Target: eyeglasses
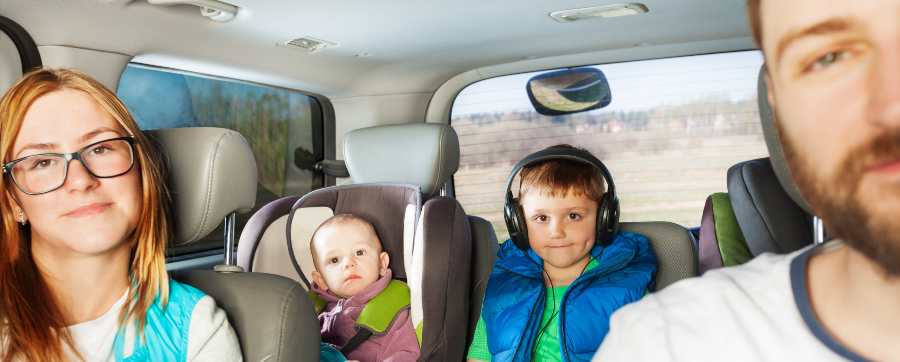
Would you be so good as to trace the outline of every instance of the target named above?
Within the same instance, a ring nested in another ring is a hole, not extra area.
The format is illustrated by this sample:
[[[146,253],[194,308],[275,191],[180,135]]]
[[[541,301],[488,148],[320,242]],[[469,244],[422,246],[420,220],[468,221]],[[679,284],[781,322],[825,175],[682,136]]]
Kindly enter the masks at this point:
[[[70,161],[74,159],[80,161],[87,171],[96,178],[110,178],[122,175],[130,171],[134,163],[134,137],[126,136],[95,142],[73,153],[44,153],[31,155],[11,161],[2,165],[2,173],[10,175],[16,187],[24,193],[30,195],[39,195],[53,191],[61,187],[65,182]]]

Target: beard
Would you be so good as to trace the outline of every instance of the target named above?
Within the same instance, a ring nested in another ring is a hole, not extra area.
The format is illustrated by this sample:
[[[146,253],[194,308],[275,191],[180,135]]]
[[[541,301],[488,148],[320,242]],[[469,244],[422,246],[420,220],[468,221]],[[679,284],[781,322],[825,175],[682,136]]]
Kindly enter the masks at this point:
[[[900,208],[890,206],[900,204],[900,187],[864,188],[863,181],[867,167],[900,159],[900,128],[885,132],[865,143],[846,152],[831,177],[815,172],[822,169],[821,165],[814,165],[798,151],[795,140],[787,136],[780,123],[775,121],[783,142],[785,156],[792,175],[801,193],[812,209],[822,220],[829,234],[840,239],[878,265],[891,277],[900,277]]]

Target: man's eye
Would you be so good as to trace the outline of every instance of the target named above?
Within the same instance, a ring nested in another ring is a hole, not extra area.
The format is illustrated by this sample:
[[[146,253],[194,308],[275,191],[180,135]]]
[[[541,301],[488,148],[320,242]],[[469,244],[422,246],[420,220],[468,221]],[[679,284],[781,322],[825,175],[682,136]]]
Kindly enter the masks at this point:
[[[338,262],[338,258],[334,257],[330,259],[329,258],[329,263],[332,264],[336,264]]]
[[[830,66],[845,59],[849,55],[847,51],[832,51],[825,54],[818,58],[811,64],[807,67],[806,71],[814,71],[821,70]]]
[[[569,213],[568,217],[572,220],[581,220],[582,218],[582,216],[580,214],[576,213]]]
[[[357,256],[362,256],[366,254],[365,251],[366,250],[357,250],[356,253]]]

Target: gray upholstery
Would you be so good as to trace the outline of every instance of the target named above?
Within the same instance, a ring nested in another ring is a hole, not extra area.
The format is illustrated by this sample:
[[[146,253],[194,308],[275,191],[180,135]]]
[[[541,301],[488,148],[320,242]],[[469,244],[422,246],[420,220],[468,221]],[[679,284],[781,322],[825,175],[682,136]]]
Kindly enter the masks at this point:
[[[270,202],[263,206],[253,214],[244,226],[237,245],[237,264],[246,272],[261,272],[280,275],[299,281],[303,280],[296,273],[295,269],[288,256],[284,253],[286,220],[291,208],[301,196],[286,196]],[[273,260],[266,260],[258,269],[256,266],[259,258],[258,254],[266,253],[266,248],[277,250],[271,254],[282,256]],[[273,240],[263,242],[267,237]]]
[[[351,213],[372,222],[385,250],[391,257],[390,266],[396,279],[406,280],[411,290],[411,316],[414,324],[422,323],[422,360],[462,360],[465,355],[465,341],[469,333],[469,323],[459,323],[470,319],[470,307],[472,240],[469,220],[459,204],[453,198],[435,197],[423,203],[417,186],[398,184],[353,184],[320,189],[298,198],[284,198],[265,206],[250,219],[238,250],[239,265],[250,271],[270,271],[283,268],[260,264],[259,254],[264,252],[262,248],[276,248],[277,259],[267,259],[267,263],[296,265],[300,272],[295,271],[291,277],[302,281],[310,264],[302,265],[296,244],[309,244],[308,237],[295,241],[295,223],[302,224],[315,222],[295,215],[306,209],[329,208],[333,214]],[[291,213],[283,227],[281,241],[267,245],[262,243],[265,234],[285,212]],[[293,201],[289,209],[285,207]],[[287,239],[288,231],[292,238]]]
[[[241,343],[244,361],[318,361],[320,336],[316,316],[312,305],[304,289],[292,280],[280,276],[258,273],[219,273],[204,270],[179,272],[174,277],[201,290],[214,297],[218,305],[226,311],[230,322],[237,332]]]
[[[417,257],[418,250],[414,251],[414,269],[411,274],[410,283],[414,282],[413,276],[421,275],[421,282],[419,286],[423,311],[423,329],[420,361],[460,361],[465,359],[468,346],[461,342],[468,340],[469,324],[460,322],[470,318],[471,271],[472,241],[469,219],[460,205],[455,199],[447,197],[437,197],[429,200],[423,206],[420,225],[422,239],[426,243],[414,245],[416,249],[424,247],[420,261]]]
[[[316,190],[306,195],[283,198],[265,206],[250,219],[242,234],[237,254],[239,264],[247,270],[270,272],[302,280],[311,263],[301,259],[310,252],[300,245],[309,243],[309,234],[299,239],[297,229],[312,230],[323,220],[318,209],[328,208],[331,213],[351,213],[364,217],[374,224],[385,248],[391,256],[391,268],[395,278],[407,280],[411,291],[411,317],[414,325],[422,325],[421,360],[462,361],[480,311],[480,305],[497,246],[492,226],[482,219],[468,217],[455,199],[435,195],[459,166],[459,146],[456,134],[448,125],[416,123],[353,130],[345,136],[345,160],[354,184]],[[285,263],[296,264],[300,270],[291,272],[285,268]],[[289,212],[289,222],[282,221]]]
[[[10,19],[0,15],[0,94],[2,94],[25,73],[31,70],[42,67],[42,62],[41,55],[34,41],[28,32],[21,25]]]
[[[238,132],[220,128],[199,127],[193,128],[163,129],[145,132],[152,138],[161,143],[169,173],[169,189],[173,197],[175,212],[179,217],[175,219],[176,232],[175,245],[183,245],[201,239],[217,227],[227,215],[233,212],[249,212],[255,204],[257,183],[257,169],[253,153],[244,137]]]
[[[638,233],[649,238],[658,260],[658,269],[654,291],[660,290],[671,284],[683,279],[698,276],[698,261],[693,238],[689,231],[680,225],[669,222],[622,222],[620,230]]]
[[[473,253],[472,258],[472,291],[469,322],[469,338],[466,343],[467,347],[471,342],[471,338],[473,337],[476,325],[481,312],[482,303],[489,278],[496,256],[499,245],[493,226],[490,222],[480,217],[474,216],[469,216],[473,244],[472,249]]]
[[[790,198],[778,182],[768,157],[739,163],[728,169],[728,193],[737,220],[751,253],[756,256],[766,252],[779,253],[788,253],[812,244],[812,232],[811,217]]]
[[[20,78],[22,77],[22,66],[18,51],[12,39],[4,33],[0,31],[0,94],[2,94]]]
[[[807,213],[812,214],[811,208],[810,208],[798,189],[791,176],[784,153],[779,132],[776,123],[776,116],[768,101],[768,95],[765,75],[766,69],[764,64],[759,73],[758,80],[758,103],[763,133],[768,149],[773,170],[782,188],[793,201]]]
[[[337,186],[315,190],[303,196],[293,205],[292,209],[316,207],[327,207],[333,210],[333,214],[349,213],[360,217],[372,223],[382,243],[382,247],[390,256],[390,267],[395,278],[407,280],[407,271],[405,267],[404,236],[405,227],[403,222],[408,205],[412,205],[416,210],[421,209],[422,202],[417,188],[411,185],[391,184],[355,184],[351,185]],[[306,221],[288,217],[288,228],[293,222],[302,223]],[[309,243],[310,239],[287,241],[294,243]],[[292,262],[288,254],[285,254],[286,262]],[[282,248],[287,250],[287,242]]]
[[[446,181],[455,173],[459,165],[459,145],[456,133],[448,124],[409,123],[405,124],[373,127],[354,130],[346,134],[344,140],[344,155],[346,164],[354,183],[398,182],[418,185],[424,195],[429,196],[437,193]]]
[[[249,210],[254,204],[256,188],[256,168],[252,152],[241,135],[233,131],[214,128],[182,128],[146,131],[152,139],[156,140],[168,163],[169,187],[174,196],[175,206],[173,216],[176,222],[176,235],[171,244],[184,244],[204,237],[230,213]],[[205,270],[190,270],[174,273],[174,278],[198,288],[214,298],[219,306],[225,310],[240,342],[244,361],[317,361],[319,357],[318,323],[311,304],[300,285],[285,277],[255,273],[221,273]]]

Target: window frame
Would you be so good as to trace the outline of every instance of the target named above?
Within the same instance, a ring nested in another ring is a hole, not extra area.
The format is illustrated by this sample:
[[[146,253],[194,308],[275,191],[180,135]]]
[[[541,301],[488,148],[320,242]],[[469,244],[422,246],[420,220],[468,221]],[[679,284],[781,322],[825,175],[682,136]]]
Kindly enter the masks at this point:
[[[275,85],[228,77],[132,61],[123,68],[120,79],[129,65],[151,70],[177,74],[184,76],[203,78],[216,81],[236,83],[246,85],[286,91],[301,94],[310,98],[312,102],[310,109],[313,153],[316,160],[335,159],[335,113],[330,99],[322,95],[316,93]],[[177,262],[185,262],[199,258],[204,258],[225,253],[224,235],[221,236],[222,241],[220,245],[198,242],[180,246],[167,247],[166,252],[167,264]],[[325,175],[320,171],[313,171],[313,187],[310,191],[321,188],[335,185],[336,181],[334,177]],[[235,234],[236,239],[239,238],[243,225],[237,225],[238,229]],[[221,224],[206,237],[209,237],[220,230]],[[250,217],[261,205],[255,205],[255,210],[245,216]],[[120,81],[117,87],[123,86]],[[118,88],[114,92],[118,94]],[[238,240],[234,241],[236,246]],[[133,113],[133,109],[128,111]]]
[[[760,48],[745,48],[725,51],[692,52],[684,54],[633,59],[609,61],[606,62],[555,66],[551,67],[533,69],[522,71],[496,75],[473,81],[458,89],[456,93],[453,97],[448,108],[446,121],[448,125],[453,126],[453,119],[455,106],[461,94],[468,88],[476,84],[499,78],[514,76],[531,73],[537,74],[570,68],[587,67],[594,67],[601,68],[608,65],[647,61],[663,60],[699,56],[728,54],[735,53],[742,53],[754,51],[761,52]],[[441,187],[441,195],[457,198],[455,183],[457,175],[455,174]],[[698,229],[700,225],[682,225],[686,228],[692,229]],[[702,209],[698,209],[698,215],[702,213]],[[766,61],[763,57],[763,67]],[[582,112],[571,113],[577,114]],[[477,214],[471,214],[477,216]]]

